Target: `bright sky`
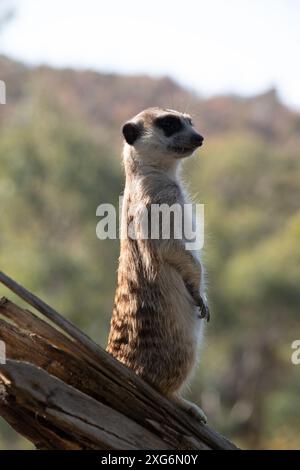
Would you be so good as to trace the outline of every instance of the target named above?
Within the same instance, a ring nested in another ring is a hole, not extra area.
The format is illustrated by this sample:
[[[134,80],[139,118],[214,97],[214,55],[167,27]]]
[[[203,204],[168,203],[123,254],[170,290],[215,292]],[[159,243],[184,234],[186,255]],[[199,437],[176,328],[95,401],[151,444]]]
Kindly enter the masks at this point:
[[[57,66],[87,67],[99,70],[127,73],[147,73],[153,75],[169,75],[204,95],[231,92],[249,95],[260,92],[271,86],[277,86],[282,100],[300,110],[300,0],[87,0],[13,0],[16,7],[16,17],[5,29],[1,39],[0,51],[14,57],[33,64],[46,63]]]

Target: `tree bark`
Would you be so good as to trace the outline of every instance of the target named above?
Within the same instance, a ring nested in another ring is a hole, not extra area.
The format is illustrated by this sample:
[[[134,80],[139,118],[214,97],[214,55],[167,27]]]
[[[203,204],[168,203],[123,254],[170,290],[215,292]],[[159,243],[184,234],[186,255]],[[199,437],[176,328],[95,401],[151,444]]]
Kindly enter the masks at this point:
[[[236,449],[234,445],[208,426],[200,424],[156,391],[149,385],[97,345],[75,326],[42,301],[0,271],[0,281],[38,311],[38,315],[18,306],[4,297],[0,301],[0,339],[6,344],[7,363],[0,365],[0,414],[13,428],[33,442],[38,449],[105,449],[109,450],[156,449],[190,450],[195,449]]]

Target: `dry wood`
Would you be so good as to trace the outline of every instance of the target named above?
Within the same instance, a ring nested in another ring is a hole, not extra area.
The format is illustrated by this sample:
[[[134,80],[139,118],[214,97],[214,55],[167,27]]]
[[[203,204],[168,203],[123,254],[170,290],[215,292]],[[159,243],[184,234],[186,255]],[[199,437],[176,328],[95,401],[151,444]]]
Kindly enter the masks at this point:
[[[0,302],[0,339],[6,343],[8,362],[4,365],[0,365],[0,415],[10,423],[15,429],[33,442],[37,448],[50,449],[236,449],[233,444],[206,425],[199,424],[170,402],[132,372],[107,353],[83,333],[42,301],[4,274],[0,272],[0,281],[36,309],[41,315],[37,315],[4,298]]]

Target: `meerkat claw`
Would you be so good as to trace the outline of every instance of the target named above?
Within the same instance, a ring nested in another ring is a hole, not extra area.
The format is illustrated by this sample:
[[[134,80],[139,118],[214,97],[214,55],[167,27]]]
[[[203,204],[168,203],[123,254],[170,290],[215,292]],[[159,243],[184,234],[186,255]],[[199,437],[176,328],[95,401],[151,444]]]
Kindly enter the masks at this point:
[[[181,397],[176,397],[175,400],[176,404],[180,406],[186,413],[195,419],[203,424],[207,424],[207,418],[205,414],[202,409],[195,404]]]
[[[206,319],[208,323],[210,320],[210,311],[208,306],[200,296],[200,301],[198,305],[200,313],[200,318],[205,319]]]
[[[204,424],[208,423],[207,422],[207,418],[203,410],[194,404],[192,404],[191,408],[186,411],[194,418],[198,421]]]
[[[202,319],[206,319],[208,323],[210,319],[210,313],[208,305],[199,293],[195,291],[192,286],[186,283],[186,286],[192,297],[193,298],[196,305],[199,309],[199,317]]]

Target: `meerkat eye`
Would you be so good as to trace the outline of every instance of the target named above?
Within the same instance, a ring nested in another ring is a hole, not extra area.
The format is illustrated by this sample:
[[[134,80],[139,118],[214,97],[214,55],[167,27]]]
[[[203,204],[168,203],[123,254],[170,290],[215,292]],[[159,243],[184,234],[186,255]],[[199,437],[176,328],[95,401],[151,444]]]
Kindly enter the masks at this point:
[[[166,137],[169,137],[182,129],[182,124],[180,118],[176,116],[172,115],[168,115],[166,116],[158,117],[155,121],[155,125],[163,131]]]
[[[193,123],[191,118],[187,118],[187,122],[192,126],[193,126]]]

